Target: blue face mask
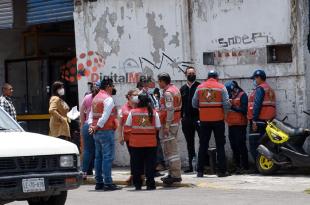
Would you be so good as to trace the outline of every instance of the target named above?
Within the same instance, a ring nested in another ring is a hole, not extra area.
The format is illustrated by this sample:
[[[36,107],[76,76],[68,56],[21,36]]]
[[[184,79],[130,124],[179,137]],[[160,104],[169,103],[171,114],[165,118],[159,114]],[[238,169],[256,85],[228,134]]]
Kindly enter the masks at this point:
[[[254,78],[253,83],[254,88],[258,87],[257,86],[257,83],[255,79]]]

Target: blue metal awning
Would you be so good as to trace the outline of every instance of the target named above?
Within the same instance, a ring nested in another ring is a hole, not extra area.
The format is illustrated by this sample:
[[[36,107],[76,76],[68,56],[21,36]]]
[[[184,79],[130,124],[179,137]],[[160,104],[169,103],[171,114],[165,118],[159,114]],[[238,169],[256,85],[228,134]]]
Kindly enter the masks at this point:
[[[3,29],[12,28],[14,19],[13,11],[13,7],[12,0],[0,0],[0,29]]]
[[[27,24],[29,25],[47,23],[64,21],[73,20],[73,15],[74,7],[73,0],[27,0]]]

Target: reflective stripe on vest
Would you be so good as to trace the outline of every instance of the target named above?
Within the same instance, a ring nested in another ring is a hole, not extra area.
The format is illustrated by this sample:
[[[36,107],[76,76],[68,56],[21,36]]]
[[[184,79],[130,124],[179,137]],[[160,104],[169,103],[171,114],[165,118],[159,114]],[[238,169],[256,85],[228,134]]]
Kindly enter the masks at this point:
[[[99,118],[101,118],[102,115],[104,111],[104,102],[107,98],[111,97],[106,91],[102,90],[94,97],[94,98],[92,102],[92,110],[93,120],[92,125],[95,126],[97,125]],[[115,130],[116,128],[117,123],[116,122],[116,110],[117,109],[113,108],[111,113],[103,128],[99,128],[96,130]]]
[[[229,126],[238,125],[247,125],[247,120],[246,116],[241,113],[242,112],[238,112],[231,110],[229,112],[228,110],[226,117],[226,121]],[[233,107],[240,108],[241,106],[241,98],[244,93],[242,90],[236,97],[232,99],[231,103]]]
[[[204,122],[205,121],[219,121],[224,120],[224,115],[223,102],[222,95],[224,87],[224,85],[220,83],[219,83],[214,79],[208,79],[207,81],[198,86],[197,90],[198,94],[199,108],[199,117],[200,121]]]
[[[248,119],[253,119],[253,115],[254,103],[255,96],[257,88],[261,87],[264,89],[265,93],[264,98],[260,112],[259,116],[259,120],[269,120],[273,119],[276,115],[276,97],[274,92],[272,88],[265,82],[255,88],[249,97],[248,112]]]
[[[150,121],[147,109],[145,108],[137,108],[131,110],[132,120],[131,134],[129,140],[129,145],[132,147],[156,147],[157,145],[156,133],[155,120],[155,111],[153,111],[153,118],[151,123]]]
[[[171,126],[175,126],[178,125],[181,119],[181,110],[182,104],[181,95],[179,89],[175,86],[171,84],[164,92],[169,92],[172,94],[173,98],[174,116]],[[167,113],[165,97],[162,94],[160,101],[160,112],[159,110],[161,124],[163,125],[166,124]]]

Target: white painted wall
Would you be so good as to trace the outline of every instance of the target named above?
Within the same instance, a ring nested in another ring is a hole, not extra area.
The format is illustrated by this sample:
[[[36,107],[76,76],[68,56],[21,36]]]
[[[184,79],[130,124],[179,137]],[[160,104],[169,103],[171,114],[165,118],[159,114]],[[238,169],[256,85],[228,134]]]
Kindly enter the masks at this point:
[[[306,87],[304,60],[301,55],[304,51],[304,40],[301,28],[307,22],[305,17],[297,19],[297,11],[304,10],[304,2],[299,2],[296,8],[293,0],[271,0],[267,1],[247,0],[193,0],[189,1],[181,0],[159,0],[155,1],[145,0],[99,0],[93,3],[85,3],[81,6],[76,7],[74,15],[75,22],[77,55],[90,51],[97,51],[105,60],[103,64],[97,65],[99,70],[95,73],[111,74],[110,73],[122,74],[130,72],[143,72],[155,76],[160,72],[168,72],[179,87],[184,83],[185,78],[176,66],[183,66],[182,61],[192,61],[197,69],[199,79],[205,79],[208,70],[215,69],[220,73],[220,78],[224,81],[231,79],[237,80],[241,86],[249,93],[252,88],[252,83],[249,78],[255,69],[262,68],[267,72],[269,82],[276,91],[279,118],[288,115],[289,121],[294,125],[305,125],[305,118],[301,111],[306,109],[306,103],[307,97],[305,93]],[[280,44],[293,43],[293,62],[281,64],[267,64],[267,56],[266,45]],[[119,105],[125,102],[124,94],[131,88],[135,87],[135,83],[119,83],[117,99]],[[125,147],[117,146],[116,165],[125,165],[129,160]],[[216,66],[203,66],[203,52],[216,52],[217,58]],[[79,82],[80,102],[87,88],[86,83],[92,80],[91,75],[82,77]],[[182,162],[186,163],[187,155],[184,137],[180,129],[179,143]],[[140,59],[144,57],[160,67],[162,52],[170,56],[175,64],[165,58],[159,70],[153,68],[151,64],[142,59],[142,65]],[[95,57],[81,58],[79,62],[85,65],[87,60]],[[219,57],[217,53],[230,54],[226,57]],[[232,53],[242,53],[236,56]],[[229,150],[228,140],[226,149]]]

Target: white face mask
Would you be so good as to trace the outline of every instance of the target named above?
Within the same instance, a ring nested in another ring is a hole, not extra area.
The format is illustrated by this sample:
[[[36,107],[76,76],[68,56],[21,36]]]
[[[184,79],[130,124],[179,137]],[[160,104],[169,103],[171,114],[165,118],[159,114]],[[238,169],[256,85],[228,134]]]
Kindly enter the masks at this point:
[[[139,102],[138,96],[132,96],[131,100],[132,102],[138,104],[136,103],[140,103]]]
[[[59,95],[60,96],[64,96],[65,92],[64,88],[61,88],[57,90],[57,91]]]

